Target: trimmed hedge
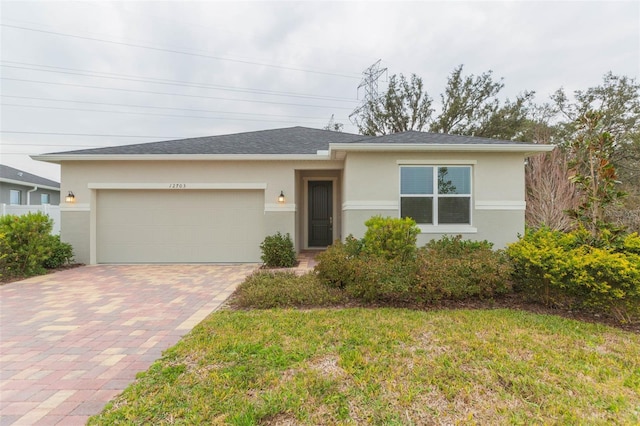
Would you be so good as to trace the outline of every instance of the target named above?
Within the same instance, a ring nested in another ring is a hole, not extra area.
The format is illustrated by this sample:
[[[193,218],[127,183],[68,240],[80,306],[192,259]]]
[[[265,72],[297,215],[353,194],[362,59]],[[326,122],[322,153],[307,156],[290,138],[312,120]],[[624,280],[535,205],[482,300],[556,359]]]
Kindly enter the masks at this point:
[[[486,241],[479,242],[475,241],[462,240],[460,236],[450,238],[445,236],[441,239],[432,241],[419,251],[417,261],[417,281],[413,289],[412,294],[416,299],[425,301],[448,300],[459,300],[471,298],[487,298],[508,293],[512,288],[510,281],[512,267],[504,251],[492,251],[492,244]]]
[[[503,294],[511,290],[510,278],[511,267],[508,259],[503,251],[493,251],[490,243],[465,241],[458,237],[446,237],[430,243],[418,250],[416,246],[417,227],[412,220],[375,217],[366,222],[368,229],[362,241],[349,236],[344,243],[337,241],[324,252],[318,255],[315,270],[320,280],[328,286],[345,290],[350,296],[365,302],[391,302],[395,301],[430,302],[441,300],[458,300],[470,298],[487,298]]]

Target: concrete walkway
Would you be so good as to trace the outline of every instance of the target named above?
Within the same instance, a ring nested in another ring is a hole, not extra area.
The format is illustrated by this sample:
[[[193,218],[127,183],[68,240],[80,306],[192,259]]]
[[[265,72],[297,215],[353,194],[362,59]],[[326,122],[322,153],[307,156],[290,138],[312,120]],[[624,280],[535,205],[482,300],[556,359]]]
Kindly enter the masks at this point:
[[[145,370],[169,348],[224,301],[257,265],[129,265],[107,266],[102,265],[74,269],[0,286],[0,425],[84,425],[89,416],[99,413],[107,402],[120,393],[134,380],[137,373]]]

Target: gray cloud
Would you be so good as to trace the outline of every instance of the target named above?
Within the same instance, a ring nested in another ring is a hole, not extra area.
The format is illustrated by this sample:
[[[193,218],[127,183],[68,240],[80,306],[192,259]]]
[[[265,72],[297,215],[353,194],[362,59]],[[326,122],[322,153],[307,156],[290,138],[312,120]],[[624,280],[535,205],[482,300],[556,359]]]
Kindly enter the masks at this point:
[[[2,80],[2,95],[90,102],[95,104],[2,97],[3,104],[29,105],[48,108],[2,106],[1,129],[14,131],[189,137],[298,125],[321,128],[333,113],[345,126],[345,131],[357,131],[345,118],[357,104],[357,87],[362,70],[381,57],[391,73],[417,74],[424,78],[427,91],[437,99],[453,67],[465,63],[465,71],[477,74],[492,69],[496,77],[505,78],[504,96],[512,97],[525,90],[535,90],[540,103],[562,85],[569,91],[597,85],[607,71],[638,78],[640,66],[640,4],[636,2],[554,2],[540,1],[496,2],[119,2],[2,2],[2,78],[56,82],[64,85]],[[2,133],[1,162],[52,178],[59,178],[57,167],[32,161],[26,154],[66,150],[78,146],[102,146],[153,141],[149,139]],[[111,73],[111,78],[126,75],[257,90],[237,91],[168,85],[12,68],[6,65],[20,66],[9,61]],[[346,100],[267,95],[264,91],[282,92]],[[71,35],[75,37],[12,28],[8,25]],[[104,105],[100,103],[154,106],[150,108]],[[95,86],[130,90],[111,90],[77,86]],[[85,38],[104,39],[110,43]],[[193,110],[224,111],[219,113]]]

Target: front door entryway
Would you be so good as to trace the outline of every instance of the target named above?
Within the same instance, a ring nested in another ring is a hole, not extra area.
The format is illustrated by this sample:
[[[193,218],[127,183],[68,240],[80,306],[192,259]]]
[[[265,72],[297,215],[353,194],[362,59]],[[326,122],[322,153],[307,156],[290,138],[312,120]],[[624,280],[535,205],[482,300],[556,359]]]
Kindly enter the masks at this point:
[[[308,184],[308,247],[325,247],[331,245],[333,238],[333,181],[309,181]]]

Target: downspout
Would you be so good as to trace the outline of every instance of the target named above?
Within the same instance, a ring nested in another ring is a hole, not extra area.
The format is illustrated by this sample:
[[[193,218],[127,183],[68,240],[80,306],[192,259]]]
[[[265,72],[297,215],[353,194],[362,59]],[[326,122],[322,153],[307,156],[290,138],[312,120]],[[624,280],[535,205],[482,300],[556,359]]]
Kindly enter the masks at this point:
[[[30,198],[30,194],[38,190],[38,186],[36,186],[31,190],[27,191],[27,205],[31,205]]]

